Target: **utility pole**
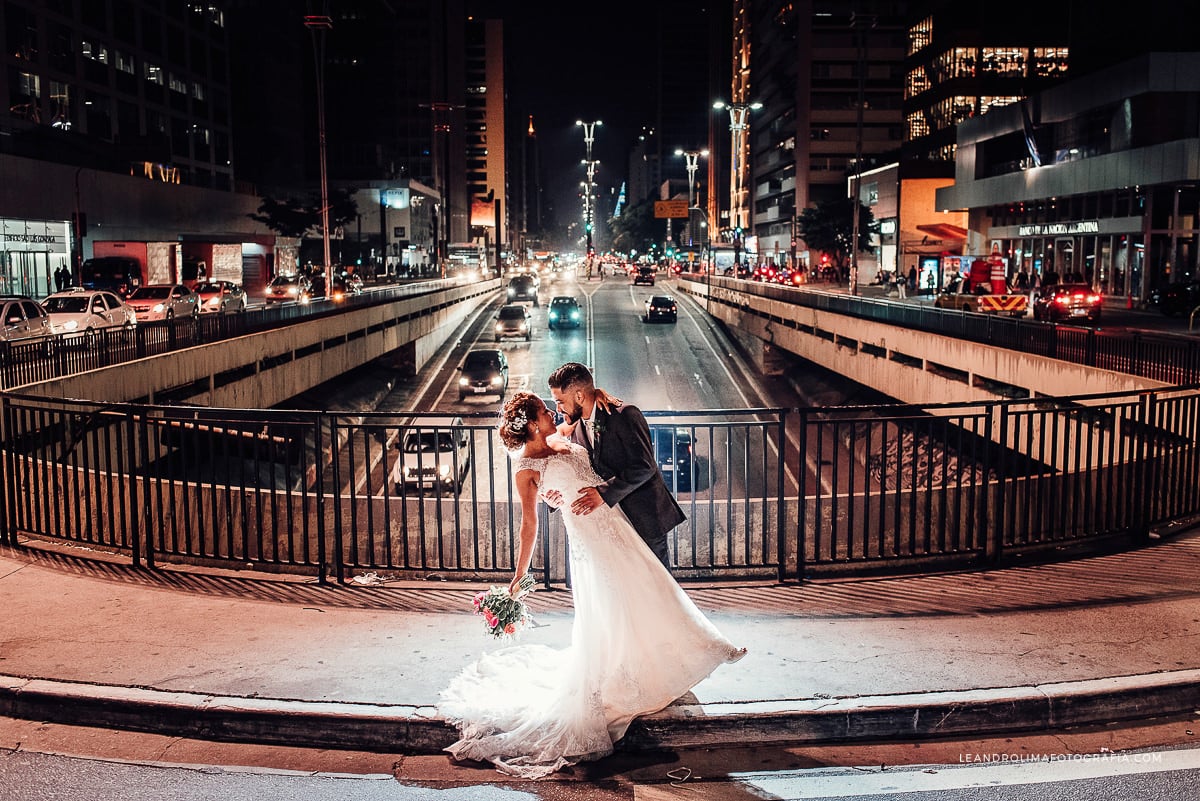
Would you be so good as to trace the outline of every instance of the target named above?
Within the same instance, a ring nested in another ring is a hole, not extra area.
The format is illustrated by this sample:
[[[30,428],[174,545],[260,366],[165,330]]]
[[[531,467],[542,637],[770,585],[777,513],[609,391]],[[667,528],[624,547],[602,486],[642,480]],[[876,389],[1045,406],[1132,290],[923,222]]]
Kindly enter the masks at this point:
[[[310,31],[313,43],[318,107],[319,156],[321,201],[321,221],[323,244],[323,268],[327,273],[331,268],[328,186],[326,148],[324,73],[324,56],[325,32],[332,29],[331,17],[327,15],[305,15],[305,25]]]

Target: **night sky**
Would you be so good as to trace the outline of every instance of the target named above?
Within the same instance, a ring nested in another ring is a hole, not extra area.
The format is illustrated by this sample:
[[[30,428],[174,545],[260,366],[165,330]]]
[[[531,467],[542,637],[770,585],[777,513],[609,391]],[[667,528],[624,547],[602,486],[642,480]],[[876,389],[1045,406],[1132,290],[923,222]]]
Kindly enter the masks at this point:
[[[585,172],[579,162],[585,158],[583,129],[575,125],[576,120],[603,120],[604,125],[596,129],[594,157],[602,161],[597,179],[602,187],[619,185],[624,176],[627,150],[642,125],[652,123],[655,99],[652,86],[654,57],[651,50],[656,32],[644,21],[649,1],[609,0],[595,3],[552,2],[548,0],[493,0],[482,4],[484,14],[505,19],[509,72],[506,77],[514,124],[532,114],[538,136],[544,188],[557,208],[560,221],[573,219],[579,201],[575,195]]]

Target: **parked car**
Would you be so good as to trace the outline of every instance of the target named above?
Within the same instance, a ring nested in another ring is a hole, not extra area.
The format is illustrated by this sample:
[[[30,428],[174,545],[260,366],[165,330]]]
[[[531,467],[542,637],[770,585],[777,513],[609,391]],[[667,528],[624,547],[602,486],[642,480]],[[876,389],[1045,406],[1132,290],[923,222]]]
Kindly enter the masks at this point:
[[[642,284],[651,286],[655,286],[655,268],[648,266],[640,266],[632,274],[632,281],[633,285],[637,285]]]
[[[687,428],[668,428],[654,427],[651,432],[658,465],[667,487],[676,492],[682,491],[687,492],[692,490],[697,482],[696,469],[692,456],[693,437]]]
[[[677,306],[673,297],[665,295],[653,295],[645,301],[645,310],[642,320],[647,323],[658,321],[677,322]]]
[[[179,284],[153,284],[142,286],[132,292],[127,299],[127,303],[135,310],[138,321],[145,322],[189,317],[194,318],[198,317],[200,312],[198,295],[186,286]]]
[[[498,349],[480,349],[469,352],[460,368],[461,375],[459,381],[459,401],[463,401],[467,395],[482,395],[497,394],[502,401],[507,392],[509,377],[509,366],[504,352]]]
[[[423,487],[442,487],[456,491],[461,488],[469,469],[471,436],[461,417],[417,418],[409,420],[401,430],[401,437],[396,446],[400,453],[393,466],[391,477],[396,492],[401,492],[408,484]]]
[[[540,305],[538,294],[538,280],[534,275],[523,274],[514,276],[508,282],[506,293],[508,303],[531,302],[535,307]]]
[[[532,339],[533,326],[531,315],[525,306],[518,304],[511,304],[501,307],[496,317],[495,334],[495,341],[500,342],[503,337],[521,336],[528,342]]]
[[[199,297],[201,313],[215,313],[219,314],[240,313],[246,310],[246,300],[245,293],[241,287],[231,282],[225,281],[213,281],[199,284],[194,290]]]
[[[13,343],[47,338],[53,333],[48,315],[44,308],[27,296],[15,295],[0,295],[0,319],[2,323],[0,330],[0,340]]]
[[[85,260],[82,265],[80,273],[80,282],[83,288],[88,289],[109,291],[125,298],[142,284],[142,267],[135,258],[123,256],[103,256]]]
[[[1157,305],[1164,315],[1173,316],[1190,313],[1200,305],[1200,280],[1193,280],[1173,283],[1158,292]]]
[[[572,296],[556,296],[551,300],[548,310],[548,328],[552,330],[563,327],[579,328],[583,322],[583,312],[576,298]]]
[[[1033,319],[1053,321],[1058,320],[1079,319],[1097,322],[1100,318],[1102,309],[1102,296],[1088,284],[1056,284],[1041,287],[1034,295],[1033,310]]]
[[[98,330],[119,327],[132,328],[136,323],[136,313],[130,305],[113,292],[100,290],[88,290],[81,287],[77,287],[47,296],[41,304],[48,315],[52,331],[55,335],[74,336],[87,336]]]
[[[265,291],[265,300],[266,304],[285,302],[299,302],[309,289],[309,280],[302,275],[276,275],[268,285]]]

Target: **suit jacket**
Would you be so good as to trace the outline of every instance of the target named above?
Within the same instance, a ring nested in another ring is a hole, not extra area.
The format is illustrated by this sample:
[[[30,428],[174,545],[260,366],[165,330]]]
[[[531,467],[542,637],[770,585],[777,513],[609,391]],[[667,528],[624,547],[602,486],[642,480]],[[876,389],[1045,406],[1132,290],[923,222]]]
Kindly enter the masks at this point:
[[[666,533],[685,520],[686,516],[662,479],[654,453],[648,425],[640,409],[629,404],[623,404],[609,413],[598,405],[595,410],[595,445],[589,446],[582,419],[575,427],[571,435],[571,440],[589,449],[592,465],[604,482],[598,487],[600,495],[609,506],[619,505],[641,537],[651,545],[652,550],[665,552]],[[656,549],[654,541],[661,541],[661,548]]]

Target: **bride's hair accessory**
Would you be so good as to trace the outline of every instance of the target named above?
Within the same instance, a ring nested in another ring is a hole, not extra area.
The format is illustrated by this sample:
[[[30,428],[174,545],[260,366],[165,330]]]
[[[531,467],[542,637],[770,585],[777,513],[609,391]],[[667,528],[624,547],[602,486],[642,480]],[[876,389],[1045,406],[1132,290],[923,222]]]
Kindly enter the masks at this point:
[[[518,452],[530,438],[531,422],[536,416],[540,407],[545,405],[538,396],[528,392],[518,392],[505,404],[498,427],[498,435],[504,445],[509,451]]]
[[[523,433],[527,425],[528,421],[526,411],[522,408],[518,408],[512,415],[507,424],[508,429],[514,433]]]

